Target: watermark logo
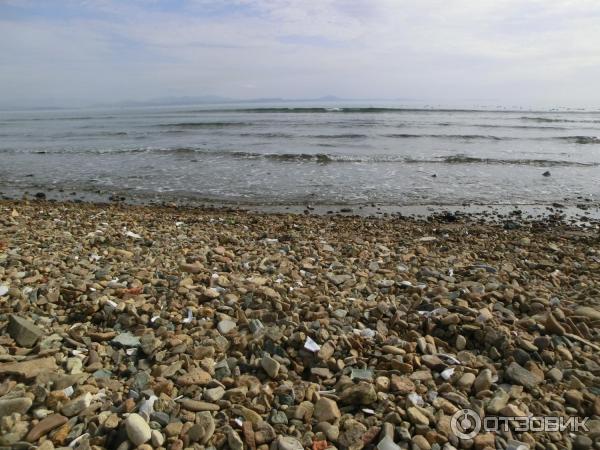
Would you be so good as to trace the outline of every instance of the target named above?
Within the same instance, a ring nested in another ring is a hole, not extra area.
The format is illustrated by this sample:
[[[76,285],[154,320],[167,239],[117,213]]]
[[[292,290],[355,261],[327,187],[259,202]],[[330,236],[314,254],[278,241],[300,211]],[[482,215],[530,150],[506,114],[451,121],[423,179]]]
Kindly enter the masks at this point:
[[[460,439],[464,439],[466,440],[474,438],[481,430],[481,419],[477,413],[470,409],[463,409],[456,412],[451,419],[451,431]]]
[[[460,439],[471,439],[481,432],[497,432],[501,431],[530,432],[562,432],[566,431],[575,432],[590,432],[586,424],[589,418],[571,417],[543,416],[532,416],[496,417],[498,416],[480,417],[473,409],[461,409],[454,414],[451,419],[451,431]]]

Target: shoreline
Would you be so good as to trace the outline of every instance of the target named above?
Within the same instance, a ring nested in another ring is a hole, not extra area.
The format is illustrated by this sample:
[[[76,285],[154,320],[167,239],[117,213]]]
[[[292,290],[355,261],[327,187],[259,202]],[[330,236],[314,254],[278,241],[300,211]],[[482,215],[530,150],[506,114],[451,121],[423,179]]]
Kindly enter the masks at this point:
[[[236,448],[289,450],[337,448],[341,450],[463,448],[594,448],[600,437],[600,240],[597,224],[582,226],[562,220],[522,220],[487,222],[472,216],[413,218],[274,213],[187,207],[0,200],[0,358],[0,445],[26,449],[82,448]],[[470,439],[460,439],[450,423],[453,416],[468,407],[482,416],[526,416],[589,417],[586,432],[480,432]]]
[[[39,200],[60,203],[162,207],[163,206],[204,210],[245,211],[272,214],[304,214],[322,216],[352,216],[388,218],[395,217],[404,217],[419,220],[427,220],[434,217],[445,217],[451,222],[460,217],[486,221],[491,223],[515,221],[542,221],[547,220],[562,221],[589,226],[600,225],[600,202],[583,198],[576,202],[557,201],[550,203],[501,203],[495,204],[469,203],[443,204],[393,204],[376,202],[348,203],[316,203],[308,201],[289,204],[274,204],[266,202],[247,202],[216,200],[168,193],[142,194],[133,194],[129,192],[67,192],[50,189],[35,191],[27,191],[19,190],[7,193],[0,191],[0,201],[35,201]]]

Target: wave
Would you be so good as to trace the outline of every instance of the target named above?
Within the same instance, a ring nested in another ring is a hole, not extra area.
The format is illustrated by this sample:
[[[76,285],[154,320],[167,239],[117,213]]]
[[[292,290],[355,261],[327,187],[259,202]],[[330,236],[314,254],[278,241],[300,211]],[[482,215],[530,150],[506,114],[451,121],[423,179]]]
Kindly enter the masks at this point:
[[[155,125],[159,127],[178,128],[218,128],[233,127],[250,126],[254,124],[246,122],[181,122],[179,123],[168,123]]]
[[[478,164],[501,165],[521,165],[545,167],[550,166],[573,166],[590,167],[599,166],[600,163],[587,163],[570,161],[558,160],[534,159],[507,159],[485,158],[473,157],[459,154],[440,158],[442,159],[435,161],[429,160],[425,162],[442,162],[448,164]]]
[[[13,122],[24,122],[51,121],[85,121],[89,120],[110,119],[114,119],[118,116],[108,115],[106,116],[80,116],[58,117],[37,117],[25,118],[27,117],[19,118],[11,118],[0,120],[4,123]]]
[[[236,136],[245,137],[268,138],[284,138],[288,139],[295,138],[296,136],[292,134],[288,133],[270,132],[265,132],[267,133],[240,133]]]
[[[411,112],[422,113],[449,112],[470,112],[479,113],[484,112],[513,113],[518,111],[500,110],[472,109],[462,109],[452,108],[438,109],[434,108],[396,107],[258,107],[254,108],[216,108],[185,111],[187,113],[225,113],[229,112],[248,113],[327,113],[334,114],[357,113],[398,113]]]
[[[556,137],[555,139],[563,140],[576,143],[579,144],[600,144],[600,137],[594,136],[565,136],[563,137]]]
[[[306,136],[310,138],[325,139],[360,139],[369,137],[365,134],[355,134],[349,133],[347,134],[336,134],[330,135],[324,134],[318,135],[314,135]]]
[[[523,129],[544,130],[567,130],[571,128],[556,126],[545,126],[523,125],[508,125],[486,124],[468,124],[467,127],[487,128],[510,129],[519,129],[519,130]]]
[[[520,117],[521,120],[538,122],[543,123],[600,123],[600,119],[582,119],[578,120],[561,118],[537,117],[523,116],[525,117]]]
[[[249,160],[262,160],[280,162],[303,162],[323,164],[340,163],[375,163],[398,164],[452,164],[513,165],[545,167],[561,166],[566,167],[593,167],[600,166],[599,162],[581,162],[565,160],[531,159],[522,158],[518,159],[485,158],[459,154],[420,159],[411,157],[395,155],[347,155],[332,153],[268,153],[203,149],[191,147],[177,147],[173,148],[144,148],[73,151],[66,150],[60,151],[36,151],[35,154],[67,154],[100,155],[145,153],[150,154],[194,157],[209,156],[221,158],[229,158]]]
[[[416,134],[398,133],[393,134],[386,134],[382,136],[393,138],[433,138],[456,139],[460,139],[469,140],[474,139],[497,140],[497,141],[504,140],[510,140],[516,138],[508,137],[501,137],[490,135],[463,134]]]

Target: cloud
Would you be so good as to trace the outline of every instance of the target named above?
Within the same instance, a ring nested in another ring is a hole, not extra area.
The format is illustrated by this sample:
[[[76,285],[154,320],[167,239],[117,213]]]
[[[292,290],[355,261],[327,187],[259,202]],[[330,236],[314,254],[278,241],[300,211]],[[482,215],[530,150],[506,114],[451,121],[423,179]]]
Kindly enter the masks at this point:
[[[0,0],[0,27],[3,37],[0,43],[0,96],[15,102],[21,99],[48,98],[85,101],[152,98],[167,95],[192,95],[215,94],[233,97],[277,96],[308,97],[332,94],[348,97],[411,97],[429,101],[450,102],[478,98],[509,104],[538,102],[563,103],[600,102],[597,78],[600,62],[597,44],[600,40],[600,3],[594,0],[425,0],[251,0],[193,0],[165,1],[68,0],[53,2]]]

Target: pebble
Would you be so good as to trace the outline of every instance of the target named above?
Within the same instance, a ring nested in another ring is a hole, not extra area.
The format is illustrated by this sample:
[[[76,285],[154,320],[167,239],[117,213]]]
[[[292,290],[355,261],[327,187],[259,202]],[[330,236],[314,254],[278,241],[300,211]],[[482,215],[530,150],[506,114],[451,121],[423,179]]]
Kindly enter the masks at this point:
[[[23,347],[30,347],[34,346],[37,340],[45,333],[31,321],[13,314],[8,317],[9,318],[7,330],[8,334],[14,339],[17,344]]]
[[[508,367],[505,374],[508,379],[519,385],[523,386],[528,389],[532,389],[538,385],[542,380],[528,370],[521,366],[517,363],[513,361]]]
[[[333,400],[323,397],[315,403],[313,416],[317,421],[322,422],[333,422],[341,417],[341,413],[336,402]]]
[[[22,415],[26,414],[31,407],[33,403],[32,399],[27,397],[23,397],[19,398],[8,398],[6,399],[0,398],[0,418],[2,417],[9,416],[16,413]]]
[[[304,446],[296,439],[292,437],[286,436],[279,436],[277,440],[277,446],[278,450],[304,450]]]
[[[143,444],[151,439],[152,435],[152,431],[150,427],[143,417],[134,413],[129,415],[125,421],[125,427],[127,435],[130,441],[136,446]]]
[[[264,355],[261,360],[261,366],[265,371],[271,378],[276,378],[279,373],[280,368],[281,364],[275,359],[268,355]]]
[[[31,442],[36,442],[41,437],[45,435],[51,431],[65,424],[68,420],[66,417],[59,414],[52,414],[39,422],[34,426],[30,430],[25,439],[26,441]]]
[[[218,323],[218,329],[221,334],[227,334],[231,332],[237,328],[237,324],[234,321],[230,320],[223,320]]]
[[[358,382],[360,383],[345,388],[341,393],[340,398],[341,404],[352,404],[369,405],[373,403],[377,400],[377,394],[373,385],[366,382]]]

